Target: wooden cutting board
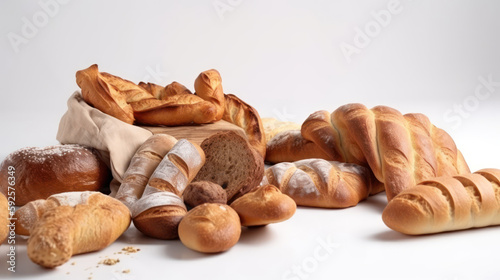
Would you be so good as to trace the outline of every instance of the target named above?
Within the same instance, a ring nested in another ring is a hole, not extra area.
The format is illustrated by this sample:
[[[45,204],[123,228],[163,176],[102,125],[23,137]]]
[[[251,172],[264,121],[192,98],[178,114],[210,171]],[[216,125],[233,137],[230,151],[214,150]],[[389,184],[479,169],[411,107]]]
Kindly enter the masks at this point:
[[[197,144],[201,144],[203,140],[216,133],[222,131],[233,131],[246,138],[247,139],[245,132],[243,129],[231,123],[227,122],[223,120],[221,120],[211,124],[196,125],[184,126],[166,127],[158,126],[141,126],[141,127],[150,131],[154,134],[168,134],[178,139],[184,138],[188,140]]]

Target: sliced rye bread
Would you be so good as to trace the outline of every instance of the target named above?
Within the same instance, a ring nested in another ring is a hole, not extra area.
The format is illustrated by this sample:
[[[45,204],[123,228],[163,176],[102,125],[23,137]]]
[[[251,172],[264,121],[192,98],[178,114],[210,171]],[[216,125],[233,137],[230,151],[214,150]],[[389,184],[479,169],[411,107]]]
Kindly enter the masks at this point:
[[[249,143],[245,138],[232,131],[225,131],[214,134],[202,142],[201,147],[204,151],[206,156],[206,162],[193,181],[209,181],[221,185],[227,193],[228,204],[229,203],[244,194],[251,191],[257,187],[263,178],[264,170],[264,161],[262,157]]]

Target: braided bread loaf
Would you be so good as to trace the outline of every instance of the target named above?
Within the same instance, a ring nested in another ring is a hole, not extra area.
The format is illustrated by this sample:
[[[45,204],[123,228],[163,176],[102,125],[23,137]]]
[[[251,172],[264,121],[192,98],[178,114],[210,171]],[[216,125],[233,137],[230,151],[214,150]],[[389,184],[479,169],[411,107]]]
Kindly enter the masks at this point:
[[[483,169],[471,174],[440,177],[424,181],[413,187],[406,189],[389,202],[382,215],[384,223],[390,228],[399,232],[411,235],[425,234],[487,226],[500,224],[500,169]]]
[[[409,114],[403,115],[397,110],[383,106],[379,106],[369,109],[360,104],[349,104],[340,107],[332,113],[325,111],[318,111],[309,116],[302,125],[300,134],[292,131],[280,133],[267,144],[266,160],[271,162],[292,161],[304,158],[320,157],[329,160],[353,163],[369,167],[380,182],[384,182],[388,201],[403,190],[423,180],[439,176],[471,173],[462,155],[449,135],[444,131],[432,125],[428,118],[421,114]]]

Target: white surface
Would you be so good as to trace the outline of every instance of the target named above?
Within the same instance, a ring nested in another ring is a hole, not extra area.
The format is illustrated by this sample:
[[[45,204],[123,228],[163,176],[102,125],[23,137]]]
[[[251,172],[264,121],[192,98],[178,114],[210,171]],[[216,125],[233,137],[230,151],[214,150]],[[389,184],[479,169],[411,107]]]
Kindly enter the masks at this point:
[[[34,1],[0,1],[0,62],[0,128],[1,134],[0,159],[19,147],[56,145],[55,137],[59,120],[66,109],[65,102],[77,87],[74,78],[75,72],[97,62],[102,70],[137,82],[142,80],[163,84],[176,80],[191,88],[196,76],[203,70],[215,68],[221,71],[225,93],[234,93],[256,108],[261,116],[301,122],[311,113],[319,109],[332,110],[348,102],[361,102],[371,107],[379,104],[392,106],[403,112],[419,112],[427,114],[434,124],[450,133],[473,170],[488,167],[500,167],[499,127],[500,111],[500,36],[499,1],[491,1],[275,1],[210,0],[204,1],[72,1],[52,7],[51,14],[19,47],[18,53],[9,40],[9,34],[21,35],[25,21],[43,20],[44,3],[56,3],[50,0]],[[40,279],[143,279],[165,275],[195,279],[282,279],[295,266],[310,265],[321,240],[331,237],[338,246],[310,273],[300,279],[500,279],[496,261],[499,227],[411,238],[389,231],[380,219],[385,197],[379,195],[353,208],[342,210],[300,209],[291,221],[243,233],[241,242],[225,254],[205,256],[188,250],[177,241],[157,241],[142,237],[132,228],[115,244],[103,251],[76,257],[65,265],[54,270],[41,269],[29,261],[21,238],[17,249],[18,271],[14,274],[6,272],[6,245],[0,246],[0,277]],[[370,42],[347,60],[339,47],[344,43],[353,45],[357,34],[356,28],[364,29],[375,22],[374,15],[396,6],[390,21],[370,38]],[[119,265],[95,268],[101,257],[110,256],[129,243],[142,249],[139,253],[121,257]],[[484,78],[494,81],[489,91],[484,91]],[[230,8],[221,14],[214,7],[224,5]],[[130,274],[112,273],[130,268]],[[460,106],[466,109],[461,115],[457,110]]]

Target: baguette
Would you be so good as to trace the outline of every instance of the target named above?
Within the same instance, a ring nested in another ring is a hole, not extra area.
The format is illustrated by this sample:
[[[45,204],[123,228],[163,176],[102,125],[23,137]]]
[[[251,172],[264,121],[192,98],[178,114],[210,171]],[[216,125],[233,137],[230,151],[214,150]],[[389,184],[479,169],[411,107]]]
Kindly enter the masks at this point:
[[[417,235],[459,230],[500,224],[500,169],[483,169],[471,174],[439,177],[421,182],[417,185],[402,192],[389,202],[383,212],[382,219],[389,228],[408,235]]]
[[[370,173],[368,169],[354,164],[335,162],[331,162],[321,159],[307,159],[289,163],[285,162],[274,165],[266,169],[261,185],[266,185],[270,184],[275,186],[283,193],[289,196],[295,201],[297,205],[304,206],[327,208],[343,208],[357,205],[362,200],[368,197],[371,187]]]
[[[180,197],[189,182],[191,182],[204,163],[205,157],[203,150],[197,145],[192,143],[184,139],[180,139],[172,148],[163,159],[152,174],[141,198],[134,203],[131,208],[133,221],[138,230],[150,237],[161,239],[174,239],[178,237],[177,228],[180,221],[187,212],[186,207]]]
[[[60,200],[67,199],[66,205],[53,205],[49,207],[44,212],[37,220],[29,230],[30,235],[27,245],[28,256],[33,262],[43,267],[52,268],[64,264],[74,255],[103,249],[115,241],[130,225],[130,212],[124,204],[113,198],[98,192],[73,192],[58,195]]]
[[[170,151],[177,141],[174,137],[164,134],[156,134],[147,139],[138,149],[132,158],[128,168],[123,177],[123,181],[121,184],[115,197],[126,205],[130,209],[132,206],[142,195],[149,179],[161,161],[169,151]]]

